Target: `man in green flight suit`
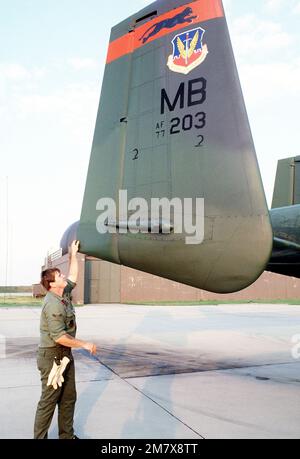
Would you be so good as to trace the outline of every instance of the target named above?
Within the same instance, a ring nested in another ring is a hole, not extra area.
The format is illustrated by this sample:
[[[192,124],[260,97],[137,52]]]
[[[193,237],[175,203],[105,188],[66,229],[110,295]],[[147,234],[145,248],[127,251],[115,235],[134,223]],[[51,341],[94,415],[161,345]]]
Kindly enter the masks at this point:
[[[38,368],[41,374],[42,392],[38,405],[35,419],[34,434],[34,439],[47,439],[50,426],[56,406],[58,404],[58,423],[60,439],[76,439],[73,426],[76,397],[75,374],[74,362],[71,350],[73,348],[81,348],[88,351],[93,355],[97,354],[95,344],[76,339],[76,328],[75,311],[71,301],[71,292],[75,288],[78,275],[78,267],[77,254],[79,247],[79,241],[74,241],[70,248],[70,262],[69,273],[67,281],[58,269],[48,269],[41,274],[41,283],[48,292],[44,300],[40,324],[40,343],[37,360]],[[61,362],[65,362],[62,369]],[[57,374],[56,379],[51,376]],[[60,375],[56,370],[60,370]]]

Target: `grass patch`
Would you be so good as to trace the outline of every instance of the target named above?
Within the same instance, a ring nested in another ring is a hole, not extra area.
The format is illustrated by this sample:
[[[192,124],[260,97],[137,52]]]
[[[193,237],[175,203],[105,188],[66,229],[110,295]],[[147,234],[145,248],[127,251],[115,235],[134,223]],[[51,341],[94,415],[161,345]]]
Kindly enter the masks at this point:
[[[187,301],[189,302],[182,301],[176,302],[176,301],[146,302],[136,302],[124,303],[127,305],[155,306],[205,306],[209,305],[213,306],[235,304],[275,304],[300,305],[300,299],[293,299],[289,300],[286,299],[282,300],[247,300],[243,301],[241,300],[237,301],[227,300],[229,301],[224,300],[216,301],[218,300],[204,301]]]
[[[243,304],[247,305],[252,304],[271,304],[278,305],[282,304],[293,305],[300,305],[300,299],[292,299],[290,300],[266,300],[236,301],[224,300],[216,301],[218,300],[204,301],[176,301],[146,302],[137,302],[123,303],[124,305],[141,306],[201,306],[213,306],[235,304]],[[4,297],[0,297],[0,308],[17,307],[41,307],[43,302],[43,298],[24,297],[12,296],[7,296],[4,303]],[[82,307],[85,305],[73,305],[76,307]]]
[[[41,307],[43,303],[43,298],[25,297],[21,297],[7,296],[5,302],[4,301],[4,297],[0,297],[0,308],[17,307],[19,308],[24,307]],[[80,304],[78,305],[73,305],[77,308],[78,307],[82,307],[85,305]]]
[[[30,297],[25,297],[27,296],[21,297],[7,296],[6,298],[2,297],[0,297],[0,308],[3,307],[39,307],[42,305],[43,299]]]

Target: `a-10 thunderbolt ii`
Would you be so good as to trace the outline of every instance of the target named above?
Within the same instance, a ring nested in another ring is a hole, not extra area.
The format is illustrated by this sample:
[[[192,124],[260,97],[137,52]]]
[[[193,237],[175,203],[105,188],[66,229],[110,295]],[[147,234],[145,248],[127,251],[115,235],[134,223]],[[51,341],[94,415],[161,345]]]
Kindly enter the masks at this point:
[[[65,250],[71,239],[80,239],[82,253],[217,293],[231,293],[250,286],[266,270],[299,277],[300,221],[300,206],[291,205],[297,201],[297,159],[282,163],[279,167],[274,200],[280,203],[280,208],[269,211],[266,200],[225,16],[221,0],[159,0],[112,28],[80,221],[68,229],[62,240],[62,246]],[[170,202],[175,198],[169,215],[151,214],[152,204],[160,199]],[[188,242],[190,234],[180,220],[184,217],[196,223],[194,228],[199,237],[198,243]],[[183,206],[188,201],[193,203],[188,209]]]

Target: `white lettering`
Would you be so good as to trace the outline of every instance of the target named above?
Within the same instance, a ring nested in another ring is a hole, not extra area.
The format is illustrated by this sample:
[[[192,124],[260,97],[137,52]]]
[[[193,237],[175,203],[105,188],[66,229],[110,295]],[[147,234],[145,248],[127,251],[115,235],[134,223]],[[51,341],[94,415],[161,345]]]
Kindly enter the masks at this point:
[[[294,345],[295,343],[295,345],[292,349],[292,357],[297,360],[300,359],[300,334],[296,335],[294,335],[291,340]]]
[[[104,211],[97,219],[96,223],[97,231],[101,234],[105,234],[107,233],[116,234],[117,230],[115,225],[116,217],[116,205],[114,200],[110,198],[103,198],[98,201],[96,206],[96,210],[100,211]]]
[[[196,213],[195,215],[196,219],[196,223],[197,224],[193,225],[193,199],[184,199],[184,216],[185,232],[190,235],[194,235],[191,237],[186,237],[186,245],[198,245],[204,242],[204,199],[196,198]]]
[[[96,210],[101,211],[101,215],[97,219],[96,224],[97,230],[100,234],[104,234],[108,233],[113,234],[126,234],[129,232],[132,234],[144,233],[161,234],[184,234],[188,235],[185,239],[187,245],[200,245],[204,240],[204,223],[205,219],[204,210],[204,199],[200,198],[196,198],[195,203],[197,208],[193,208],[194,200],[186,197],[183,201],[179,198],[174,198],[170,200],[167,198],[152,198],[150,201],[150,213],[148,203],[146,199],[137,197],[132,199],[128,202],[128,192],[120,189],[118,205],[112,198],[103,198],[98,201],[96,205]],[[117,219],[117,208],[118,210],[119,219]]]

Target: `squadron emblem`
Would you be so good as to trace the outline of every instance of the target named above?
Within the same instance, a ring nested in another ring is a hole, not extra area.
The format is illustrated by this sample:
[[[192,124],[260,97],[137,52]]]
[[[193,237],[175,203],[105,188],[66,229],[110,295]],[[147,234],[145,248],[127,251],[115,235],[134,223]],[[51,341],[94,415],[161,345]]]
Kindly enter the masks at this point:
[[[192,8],[188,7],[180,13],[174,16],[175,17],[168,18],[164,20],[154,24],[147,30],[139,40],[144,44],[152,37],[156,35],[164,29],[170,29],[181,24],[188,23],[192,23],[198,16],[192,16],[193,12]]]
[[[208,53],[207,44],[203,45],[202,41],[205,30],[200,27],[177,35],[172,41],[173,47],[173,55],[169,56],[167,65],[171,71],[182,73],[186,75],[198,66],[205,60]]]

